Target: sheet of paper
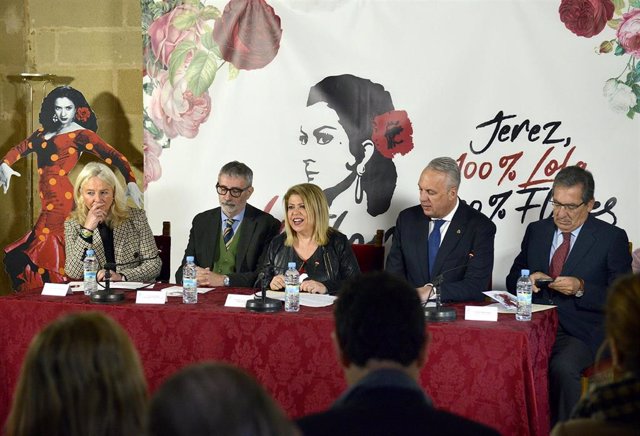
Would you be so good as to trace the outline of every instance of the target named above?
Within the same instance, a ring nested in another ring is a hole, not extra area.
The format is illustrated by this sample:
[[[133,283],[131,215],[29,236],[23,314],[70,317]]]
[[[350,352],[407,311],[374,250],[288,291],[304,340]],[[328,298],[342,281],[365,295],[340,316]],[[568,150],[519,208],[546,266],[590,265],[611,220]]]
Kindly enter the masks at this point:
[[[181,297],[183,292],[183,290],[182,286],[175,285],[165,288],[164,289],[168,297]],[[204,294],[210,291],[215,289],[214,287],[208,288],[202,287],[198,287],[197,290],[198,294]]]
[[[493,303],[485,307],[492,307],[494,306],[498,308],[498,313],[505,314],[511,314],[515,315],[516,311],[516,310],[505,309],[503,305],[500,303]],[[532,304],[532,313],[547,310],[555,307],[557,306],[551,305],[534,304],[536,303]]]
[[[253,299],[253,295],[228,294],[225,303],[225,307],[242,307],[242,308],[246,307],[246,302],[251,299]]]
[[[300,293],[300,305],[310,307],[324,307],[332,305],[336,298],[337,297],[325,294],[320,294]],[[273,291],[269,290],[267,293],[267,297],[279,300],[284,301],[284,291]]]
[[[123,281],[125,282],[110,282],[110,289],[116,289],[133,290],[142,289],[153,286],[156,283],[132,282]],[[83,281],[70,281],[69,284],[72,292],[79,292],[83,290]],[[98,285],[98,290],[104,289],[104,281],[100,281]]]
[[[491,290],[491,291],[482,292],[488,296],[499,304],[504,312],[499,313],[515,313],[517,309],[517,297],[507,291],[503,291]]]

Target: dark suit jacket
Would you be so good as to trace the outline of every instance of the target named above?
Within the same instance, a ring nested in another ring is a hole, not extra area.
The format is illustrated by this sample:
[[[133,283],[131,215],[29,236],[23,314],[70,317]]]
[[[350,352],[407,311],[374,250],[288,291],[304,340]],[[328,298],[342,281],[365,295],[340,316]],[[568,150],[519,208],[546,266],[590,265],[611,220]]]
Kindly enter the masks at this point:
[[[247,204],[245,210],[245,214],[239,229],[236,259],[236,272],[228,275],[231,286],[246,287],[252,287],[257,277],[257,268],[261,263],[271,239],[280,232],[280,222],[271,215]],[[218,257],[222,225],[221,221],[220,206],[196,215],[193,220],[188,243],[183,259],[183,265],[186,256],[194,256],[196,265],[204,268],[213,266],[214,259]],[[179,285],[182,281],[182,264],[176,273],[176,281]]]
[[[603,323],[604,319],[603,310],[607,295],[607,289],[617,276],[631,272],[631,256],[629,251],[628,238],[625,231],[589,215],[580,232],[571,250],[560,275],[577,277],[583,279],[585,283],[584,297],[578,298],[553,291],[545,291],[534,294],[534,302],[557,305],[560,325],[569,334],[580,339],[590,347],[594,355],[604,338]],[[515,292],[517,280],[522,269],[529,269],[531,273],[540,272],[549,274],[550,252],[556,227],[552,217],[529,224],[526,230],[521,247],[521,251],[515,259],[506,280],[507,290]]]
[[[490,285],[494,256],[494,241],[496,230],[496,225],[484,215],[460,200],[459,206],[450,224],[439,249],[434,266],[433,277],[428,274],[428,239],[430,218],[426,216],[419,205],[404,210],[398,215],[392,245],[386,261],[386,270],[403,276],[415,287],[420,287],[428,283],[432,283],[439,274],[443,274],[443,282],[440,288],[443,301],[454,301],[483,300],[483,293]]]
[[[499,435],[496,431],[483,425],[444,411],[437,410],[428,403],[426,397],[421,391],[397,386],[383,386],[367,387],[363,386],[327,411],[299,419],[297,423],[304,436],[389,436],[400,435],[404,436],[433,435]]]

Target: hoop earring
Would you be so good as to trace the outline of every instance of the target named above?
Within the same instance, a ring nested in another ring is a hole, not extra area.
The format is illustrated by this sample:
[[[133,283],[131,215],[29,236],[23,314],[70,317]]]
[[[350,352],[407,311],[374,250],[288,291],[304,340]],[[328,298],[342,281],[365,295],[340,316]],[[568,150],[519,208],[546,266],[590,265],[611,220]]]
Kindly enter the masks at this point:
[[[55,123],[57,123],[59,120],[56,114],[54,114],[52,118],[52,121]]]

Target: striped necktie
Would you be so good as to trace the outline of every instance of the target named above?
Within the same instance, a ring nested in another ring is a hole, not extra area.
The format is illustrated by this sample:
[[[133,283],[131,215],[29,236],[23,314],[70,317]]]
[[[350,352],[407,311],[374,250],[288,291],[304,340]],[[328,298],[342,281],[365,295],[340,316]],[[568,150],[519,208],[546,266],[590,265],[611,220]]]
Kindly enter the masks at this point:
[[[563,241],[553,254],[549,270],[549,276],[554,279],[559,276],[563,268],[565,262],[568,256],[570,250],[571,236],[571,232],[562,232]]]
[[[231,218],[228,218],[224,221],[226,222],[226,226],[223,232],[223,240],[227,249],[228,249],[229,246],[234,235],[233,227],[232,227],[235,220]]]

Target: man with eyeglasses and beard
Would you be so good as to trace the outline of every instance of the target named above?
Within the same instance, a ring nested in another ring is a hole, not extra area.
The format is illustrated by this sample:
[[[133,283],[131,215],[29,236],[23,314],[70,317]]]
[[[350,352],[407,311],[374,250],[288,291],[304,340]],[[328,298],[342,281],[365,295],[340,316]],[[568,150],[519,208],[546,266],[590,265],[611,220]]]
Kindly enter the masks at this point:
[[[591,173],[577,166],[570,166],[559,171],[553,182],[551,205],[553,209],[552,217],[529,224],[524,235],[520,252],[516,258],[506,279],[507,289],[515,294],[517,280],[523,268],[531,271],[530,279],[533,283],[534,302],[557,305],[559,324],[555,344],[552,350],[549,366],[549,381],[552,424],[569,419],[571,412],[581,395],[580,379],[582,371],[594,363],[596,353],[604,339],[604,317],[603,310],[609,285],[619,276],[631,272],[631,258],[626,231],[589,215],[594,205],[594,180]],[[541,279],[553,280],[547,285],[538,287],[535,282]]]
[[[196,265],[198,286],[221,286],[250,287],[254,284],[257,274],[256,270],[272,238],[280,232],[280,222],[270,214],[261,211],[247,203],[254,190],[252,185],[253,172],[246,164],[237,161],[233,161],[224,165],[219,172],[216,189],[221,206],[198,214],[193,220],[188,243],[182,262],[188,256],[193,256]],[[176,283],[182,283],[182,264],[176,274]]]

